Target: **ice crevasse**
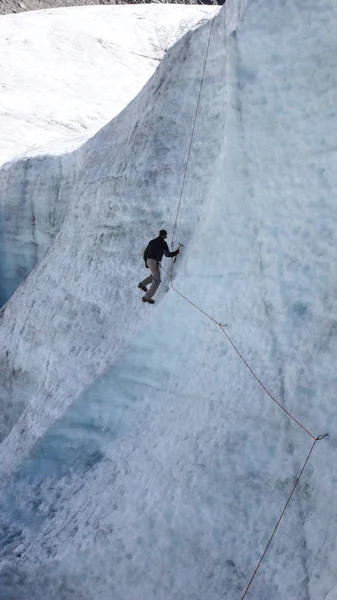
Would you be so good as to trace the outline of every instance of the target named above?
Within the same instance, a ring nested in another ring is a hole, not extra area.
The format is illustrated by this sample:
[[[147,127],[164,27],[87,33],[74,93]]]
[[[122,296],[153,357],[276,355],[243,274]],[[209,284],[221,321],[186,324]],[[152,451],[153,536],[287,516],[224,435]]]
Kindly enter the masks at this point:
[[[24,169],[30,169],[29,201],[42,208],[36,212],[36,265],[1,313],[1,443],[3,558],[0,586],[9,599],[26,595],[35,600],[48,590],[49,598],[194,599],[240,598],[263,551],[313,441],[271,401],[216,326],[175,293],[164,279],[154,307],[142,306],[136,284],[143,276],[142,249],[159,228],[173,229],[190,140],[211,20],[173,45],[144,89],[118,116],[77,151],[56,158],[40,157],[9,165],[0,172],[1,184],[9,192],[18,186]],[[239,2],[228,0],[214,21],[189,163],[175,236],[185,247],[175,266],[174,283],[178,290],[224,324],[243,356],[283,406],[314,434],[329,433],[315,448],[296,492],[247,597],[257,600],[314,600],[336,597],[336,407],[336,205],[335,132],[337,97],[336,37],[337,7],[329,0]]]

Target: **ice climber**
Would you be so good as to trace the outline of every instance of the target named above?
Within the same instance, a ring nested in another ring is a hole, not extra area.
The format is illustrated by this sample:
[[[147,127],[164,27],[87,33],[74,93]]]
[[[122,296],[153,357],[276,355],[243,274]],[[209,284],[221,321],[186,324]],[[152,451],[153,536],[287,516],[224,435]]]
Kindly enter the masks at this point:
[[[165,240],[167,237],[167,232],[164,230],[160,230],[158,237],[150,241],[144,252],[143,256],[146,267],[150,269],[151,274],[137,285],[142,291],[146,292],[142,300],[145,303],[154,304],[153,296],[157,290],[161,282],[160,269],[160,265],[163,255],[167,257],[174,257],[178,255],[180,251],[179,247],[175,252],[170,252],[167,244]],[[151,285],[148,291],[146,285],[151,284]]]

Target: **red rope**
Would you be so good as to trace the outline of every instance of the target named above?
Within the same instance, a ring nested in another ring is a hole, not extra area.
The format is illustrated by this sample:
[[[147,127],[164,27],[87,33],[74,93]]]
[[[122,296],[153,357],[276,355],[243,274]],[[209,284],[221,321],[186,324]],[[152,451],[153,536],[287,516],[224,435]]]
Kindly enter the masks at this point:
[[[320,438],[314,439],[314,441],[303,465],[299,475],[295,482],[290,495],[275,526],[272,534],[261,557],[255,570],[241,599],[244,600],[253,581],[269,548],[274,536],[285,513],[287,509],[293,495],[302,475],[317,441]]]
[[[179,295],[191,305],[220,327],[223,333],[233,348],[247,368],[270,398],[306,433],[314,440],[318,439],[296,419],[271,393],[256,374],[245,359],[229,336],[224,329],[224,325],[215,319],[188,298],[183,294],[176,289],[173,284],[172,273],[170,274],[168,273],[170,277],[171,283],[171,289]]]
[[[171,280],[171,288],[184,299],[190,304],[212,321],[216,324],[219,325],[219,323],[212,317],[198,306],[180,292],[173,286],[172,277]]]
[[[269,391],[254,372],[225,331],[223,324],[217,321],[174,287],[172,277],[172,272],[170,275],[164,268],[163,270],[170,276],[171,284],[171,288],[185,300],[212,321],[220,327],[225,336],[246,366],[271,399],[300,427],[314,440],[309,452],[303,465],[299,475],[294,484],[290,494],[272,533],[270,538],[255,570],[241,599],[244,600],[253,581],[261,565],[276,532],[285,513],[306,466],[317,441],[323,439],[325,435],[316,437],[311,434],[298,420],[281,405]]]
[[[254,377],[258,382],[270,398],[304,431],[314,440],[318,439],[306,429],[290,412],[286,410],[286,409],[269,391],[253,370],[245,359],[239,351],[233,342],[224,329],[223,325],[219,323],[221,329],[223,333],[227,339],[241,359],[247,368]]]
[[[180,194],[177,210],[173,231],[171,245],[173,245],[175,233],[183,195],[187,173],[191,152],[198,112],[199,110],[200,101],[203,84],[208,57],[211,38],[212,31],[215,19],[215,17],[213,17],[210,28],[207,47],[205,57],[201,79],[199,91],[193,123],[191,136],[188,150],[187,157],[183,179]]]

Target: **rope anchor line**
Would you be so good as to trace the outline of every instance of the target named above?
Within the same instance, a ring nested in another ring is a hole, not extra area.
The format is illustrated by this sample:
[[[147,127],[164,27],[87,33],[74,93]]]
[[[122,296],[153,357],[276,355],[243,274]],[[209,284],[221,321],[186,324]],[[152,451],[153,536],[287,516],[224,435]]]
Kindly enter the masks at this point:
[[[275,404],[282,410],[306,433],[314,440],[317,438],[305,427],[300,423],[300,421],[293,416],[275,397],[268,389],[250,366],[246,360],[240,352],[232,340],[222,326],[220,325],[221,330],[233,348],[247,368],[250,372],[266,393]]]
[[[250,588],[260,567],[267,552],[270,546],[278,528],[285,513],[288,507],[296,489],[315,446],[317,442],[317,439],[315,439],[311,447],[303,465],[299,474],[292,488],[291,492],[281,513],[279,517],[272,533],[254,572],[245,590],[241,600],[245,599]]]

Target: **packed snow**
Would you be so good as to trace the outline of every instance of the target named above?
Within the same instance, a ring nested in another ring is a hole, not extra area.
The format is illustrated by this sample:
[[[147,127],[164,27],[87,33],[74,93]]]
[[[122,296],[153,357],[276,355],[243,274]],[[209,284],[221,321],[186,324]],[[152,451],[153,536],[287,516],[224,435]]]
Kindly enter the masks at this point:
[[[7,198],[2,227],[4,237],[12,227],[9,205],[14,202],[17,214],[34,206],[36,263],[31,258],[31,231],[22,219],[21,258],[26,245],[30,273],[0,314],[1,426],[3,440],[0,447],[1,498],[0,597],[60,600],[204,600],[241,599],[314,441],[271,400],[226,339],[219,326],[174,292],[165,273],[154,306],[143,305],[137,283],[146,276],[141,252],[162,226],[173,233],[212,20],[189,32],[168,51],[148,83],[126,109],[76,151],[56,157],[44,156],[14,163],[0,171],[1,182]],[[194,134],[174,242],[185,244],[174,269],[174,287],[223,326],[251,368],[277,399],[312,435],[330,434],[316,444],[300,482],[246,598],[254,600],[334,600],[337,596],[336,388],[337,328],[336,272],[337,222],[335,151],[337,100],[337,7],[332,0],[252,0],[228,0],[214,21]]]
[[[168,48],[188,30],[218,9],[200,6],[119,5],[114,7],[104,6],[91,6],[44,10],[0,17],[0,82],[1,86],[0,105],[0,164],[22,155],[31,156],[47,151],[54,154],[63,153],[79,146],[121,111],[135,96],[153,73]]]

